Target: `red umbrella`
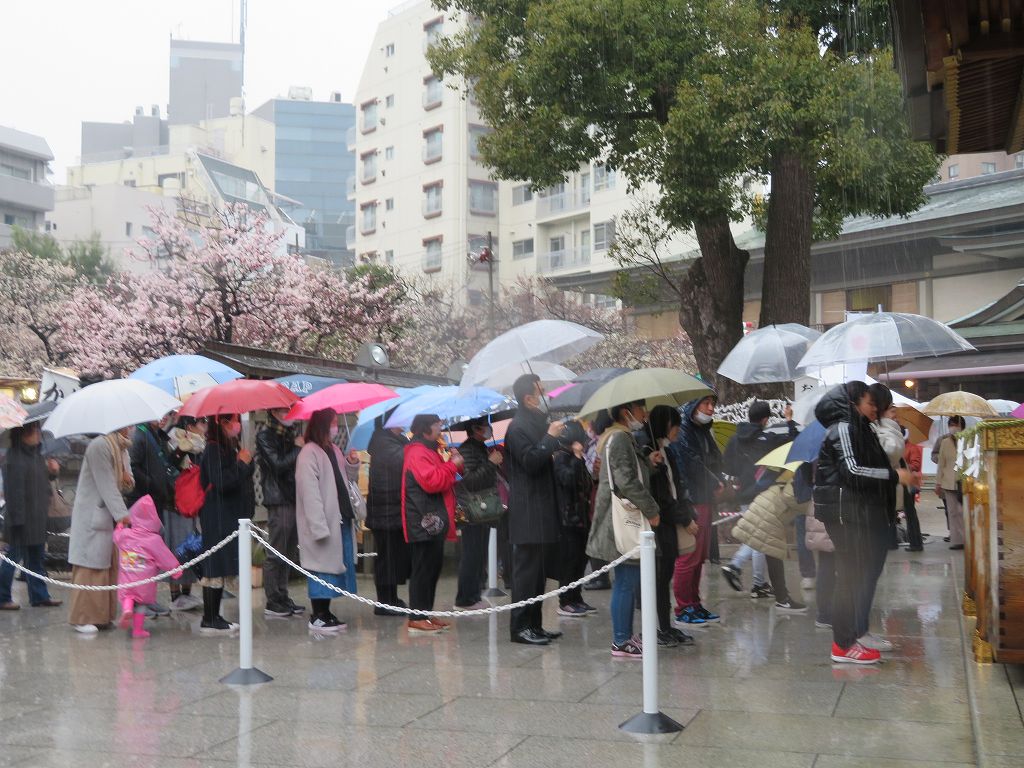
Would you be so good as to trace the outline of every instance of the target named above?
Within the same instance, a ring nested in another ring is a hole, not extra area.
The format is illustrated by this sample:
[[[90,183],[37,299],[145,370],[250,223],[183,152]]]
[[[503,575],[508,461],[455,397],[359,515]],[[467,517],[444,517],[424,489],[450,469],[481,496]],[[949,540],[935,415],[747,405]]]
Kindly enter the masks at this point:
[[[214,416],[225,414],[239,414],[259,410],[291,407],[298,398],[289,389],[274,381],[239,379],[203,389],[192,395],[180,410],[179,414],[193,417]]]
[[[331,409],[340,414],[356,412],[376,403],[399,397],[395,391],[379,384],[369,383],[343,383],[334,385],[306,397],[295,403],[286,418],[308,420],[314,412],[324,409]]]

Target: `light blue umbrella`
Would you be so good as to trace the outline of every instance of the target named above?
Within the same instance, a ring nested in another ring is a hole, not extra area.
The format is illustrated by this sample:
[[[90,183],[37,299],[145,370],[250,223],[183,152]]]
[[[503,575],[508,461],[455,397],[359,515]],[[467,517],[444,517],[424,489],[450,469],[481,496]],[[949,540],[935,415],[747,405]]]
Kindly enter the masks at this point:
[[[355,450],[364,451],[368,449],[369,443],[375,429],[375,423],[378,418],[383,416],[395,408],[405,400],[438,388],[430,385],[425,385],[414,388],[393,388],[400,395],[398,397],[369,406],[360,412],[356,426],[352,429],[348,447]]]
[[[153,361],[133,372],[128,378],[145,382],[179,398],[207,387],[242,378],[242,374],[219,362],[199,355],[171,355]]]
[[[385,422],[385,427],[390,428],[399,427],[408,428],[416,415],[425,413],[436,414],[448,425],[501,412],[513,410],[517,407],[515,400],[496,391],[484,388],[475,388],[460,396],[458,386],[435,387],[433,390],[402,401]]]

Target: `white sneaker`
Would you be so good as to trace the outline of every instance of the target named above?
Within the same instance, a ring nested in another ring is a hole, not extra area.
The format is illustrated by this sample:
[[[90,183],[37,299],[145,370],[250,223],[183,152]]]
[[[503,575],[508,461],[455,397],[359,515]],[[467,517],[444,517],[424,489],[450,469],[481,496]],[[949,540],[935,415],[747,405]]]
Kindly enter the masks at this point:
[[[879,651],[890,652],[894,650],[894,645],[889,640],[869,632],[857,640],[858,642],[865,647]]]
[[[93,624],[86,624],[84,625],[72,625],[75,631],[84,635],[93,635],[97,634],[99,630],[97,626]]]
[[[816,578],[805,577],[801,579],[801,588],[805,591],[812,591],[816,589]]]

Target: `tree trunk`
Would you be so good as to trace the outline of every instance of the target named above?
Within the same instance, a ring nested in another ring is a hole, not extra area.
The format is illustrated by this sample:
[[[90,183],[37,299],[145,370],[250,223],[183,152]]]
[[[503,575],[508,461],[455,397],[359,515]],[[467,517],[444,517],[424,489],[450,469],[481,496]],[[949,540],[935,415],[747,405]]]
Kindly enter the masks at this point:
[[[779,150],[772,156],[771,193],[769,200],[764,255],[764,266],[760,328],[775,323],[798,323],[806,325],[811,320],[810,301],[812,226],[814,202],[814,185],[812,173],[798,153],[788,150]]]
[[[681,281],[680,324],[687,333],[692,343],[697,364],[703,379],[712,383],[722,402],[731,402],[741,396],[743,387],[717,374],[718,366],[742,335],[743,277],[749,254],[736,247],[727,218],[723,216],[710,221],[696,222],[695,231],[702,255],[687,271]]]

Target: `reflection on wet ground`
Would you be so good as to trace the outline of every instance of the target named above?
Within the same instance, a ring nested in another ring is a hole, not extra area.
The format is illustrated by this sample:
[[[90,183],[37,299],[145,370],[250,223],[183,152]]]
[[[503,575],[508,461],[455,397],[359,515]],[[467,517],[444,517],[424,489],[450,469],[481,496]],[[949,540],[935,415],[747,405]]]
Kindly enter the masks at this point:
[[[872,628],[892,639],[897,648],[879,668],[836,667],[827,660],[831,634],[814,626],[814,614],[786,616],[727,587],[713,567],[706,570],[708,605],[722,613],[723,624],[697,631],[697,647],[663,650],[660,671],[661,708],[687,727],[664,741],[639,743],[616,726],[641,709],[641,664],[609,657],[608,592],[586,593],[601,613],[587,619],[558,619],[553,603],[545,606],[546,625],[564,630],[565,636],[549,649],[512,645],[507,640],[507,616],[462,620],[444,637],[408,638],[401,620],[375,617],[361,605],[336,603],[336,611],[351,623],[347,634],[325,639],[310,638],[303,620],[256,620],[256,665],[274,676],[274,682],[255,690],[230,690],[216,680],[237,665],[237,639],[198,637],[198,615],[186,614],[153,622],[151,640],[134,642],[119,630],[88,639],[68,630],[64,609],[24,609],[0,617],[0,765],[47,766],[424,766],[732,766],[812,768],[974,766],[979,745],[985,766],[1024,766],[1024,729],[1020,709],[1024,680],[1021,668],[965,665],[958,609],[959,556],[937,540],[919,554],[893,553],[879,588]],[[972,723],[966,669],[977,692],[975,723],[982,723],[978,746]],[[444,577],[438,605],[449,605],[455,590],[454,578]],[[787,563],[790,585],[800,584],[795,561]],[[361,576],[360,590],[372,591],[370,579]]]

